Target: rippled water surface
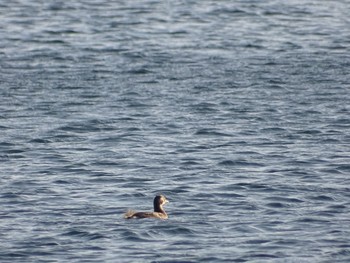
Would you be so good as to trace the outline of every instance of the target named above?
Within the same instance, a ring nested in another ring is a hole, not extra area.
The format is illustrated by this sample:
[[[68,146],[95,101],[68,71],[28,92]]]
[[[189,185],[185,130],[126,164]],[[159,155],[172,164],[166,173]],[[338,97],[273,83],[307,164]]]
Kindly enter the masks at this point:
[[[233,1],[172,1],[148,0],[126,1],[88,0],[66,1],[54,0],[46,1],[16,0],[0,2],[0,262],[350,262],[350,5],[347,0]],[[123,220],[123,213],[128,209],[151,210],[153,197],[159,193],[165,194],[170,201],[166,208],[170,220]]]

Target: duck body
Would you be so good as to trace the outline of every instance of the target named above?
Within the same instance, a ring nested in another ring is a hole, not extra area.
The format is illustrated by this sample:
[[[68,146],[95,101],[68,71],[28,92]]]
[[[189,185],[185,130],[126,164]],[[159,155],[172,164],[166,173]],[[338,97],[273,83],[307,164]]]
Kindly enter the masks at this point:
[[[153,202],[154,208],[154,212],[137,212],[130,210],[124,215],[125,220],[126,219],[139,218],[149,218],[166,219],[169,217],[162,206],[169,202],[163,195],[159,195],[155,197]]]
[[[138,218],[150,218],[167,219],[168,217],[169,216],[165,213],[153,212],[139,212],[129,211],[125,214],[125,218],[127,219]]]

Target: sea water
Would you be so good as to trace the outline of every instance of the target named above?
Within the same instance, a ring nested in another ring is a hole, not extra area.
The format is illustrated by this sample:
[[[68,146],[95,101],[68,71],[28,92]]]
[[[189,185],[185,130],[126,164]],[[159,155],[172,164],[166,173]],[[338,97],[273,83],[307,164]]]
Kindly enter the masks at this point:
[[[18,0],[0,2],[0,262],[350,262],[350,5],[347,0],[317,1],[306,0],[176,1],[145,0],[125,1],[88,0],[66,1],[55,0],[45,1]],[[165,207],[169,220],[124,220],[123,213],[129,209],[151,212],[153,197],[162,192],[171,202]]]

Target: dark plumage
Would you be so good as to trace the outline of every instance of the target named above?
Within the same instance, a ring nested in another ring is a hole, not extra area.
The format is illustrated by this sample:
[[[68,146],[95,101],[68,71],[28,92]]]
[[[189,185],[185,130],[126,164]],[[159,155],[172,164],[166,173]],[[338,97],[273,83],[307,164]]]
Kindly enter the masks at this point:
[[[125,213],[124,217],[125,219],[138,218],[151,218],[166,219],[169,217],[162,206],[169,202],[164,195],[157,195],[154,199],[153,204],[154,208],[154,212],[137,212],[130,210]]]

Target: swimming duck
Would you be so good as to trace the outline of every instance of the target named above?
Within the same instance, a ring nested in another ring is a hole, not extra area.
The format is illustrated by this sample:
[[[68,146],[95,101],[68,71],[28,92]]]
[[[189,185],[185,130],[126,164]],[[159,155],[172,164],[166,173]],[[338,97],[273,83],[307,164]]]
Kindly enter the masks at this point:
[[[124,217],[125,219],[138,218],[151,218],[166,219],[169,217],[162,206],[169,202],[164,195],[157,195],[154,199],[153,204],[154,208],[154,212],[137,212],[130,210],[129,211],[125,213]]]

